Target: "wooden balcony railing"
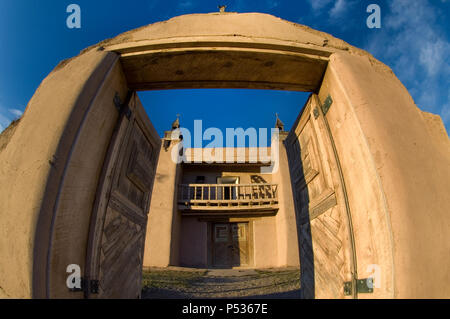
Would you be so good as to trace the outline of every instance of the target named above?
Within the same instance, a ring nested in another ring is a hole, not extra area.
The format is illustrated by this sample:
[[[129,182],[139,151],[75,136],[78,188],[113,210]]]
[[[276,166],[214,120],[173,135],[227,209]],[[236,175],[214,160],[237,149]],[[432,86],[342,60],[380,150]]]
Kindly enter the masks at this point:
[[[263,206],[268,207],[272,207],[278,203],[277,184],[267,184],[256,184],[183,184],[179,185],[178,196],[178,203],[190,209],[200,208],[207,209],[229,208],[231,207],[247,209],[250,207],[257,209]]]

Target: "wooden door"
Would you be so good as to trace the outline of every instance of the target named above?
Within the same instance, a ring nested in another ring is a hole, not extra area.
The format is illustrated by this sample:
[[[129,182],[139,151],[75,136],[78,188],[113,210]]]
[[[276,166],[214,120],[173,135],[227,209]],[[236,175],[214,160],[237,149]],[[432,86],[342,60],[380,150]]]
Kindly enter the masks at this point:
[[[248,223],[232,223],[231,226],[231,235],[230,233],[232,248],[231,253],[232,257],[231,258],[231,262],[232,266],[245,266],[249,265],[249,238]]]
[[[91,298],[139,298],[141,289],[143,254],[147,220],[160,146],[160,140],[139,101],[137,95],[133,93],[126,104],[122,108],[119,120],[115,130],[105,162],[102,176],[98,189],[91,222],[88,247],[85,289],[85,296]]]
[[[212,246],[213,264],[214,267],[222,267],[229,268],[248,265],[250,260],[249,251],[249,240],[248,223],[215,223],[213,226],[213,236],[212,240],[213,244]]]
[[[212,247],[213,265],[215,267],[230,267],[229,260],[229,252],[231,243],[230,242],[230,223],[213,223],[212,241],[213,243]]]
[[[285,142],[289,163],[297,223],[300,253],[301,275],[301,286],[303,297],[308,298],[336,298],[355,297],[355,295],[349,296],[344,292],[345,282],[354,282],[354,275],[356,267],[356,260],[354,256],[354,246],[350,214],[346,200],[345,187],[332,137],[327,122],[317,95],[312,94],[306,104]]]

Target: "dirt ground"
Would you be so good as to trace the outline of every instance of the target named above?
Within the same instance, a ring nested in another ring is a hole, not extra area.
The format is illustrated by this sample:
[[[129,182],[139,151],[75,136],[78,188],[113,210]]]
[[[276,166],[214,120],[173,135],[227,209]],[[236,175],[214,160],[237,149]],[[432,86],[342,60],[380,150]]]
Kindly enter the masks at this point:
[[[143,286],[142,299],[163,299],[232,298],[247,298],[262,299],[267,298],[290,299],[300,298],[300,272],[298,268],[267,269],[238,269],[230,269],[222,270],[179,268],[173,268],[165,269],[145,269],[143,275]]]

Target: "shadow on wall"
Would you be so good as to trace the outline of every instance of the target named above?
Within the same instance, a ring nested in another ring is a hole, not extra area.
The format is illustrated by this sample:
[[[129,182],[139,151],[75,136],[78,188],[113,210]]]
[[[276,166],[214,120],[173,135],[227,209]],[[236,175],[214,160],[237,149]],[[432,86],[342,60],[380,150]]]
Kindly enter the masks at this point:
[[[290,136],[284,142],[287,151],[291,181],[292,191],[294,199],[295,212],[300,263],[300,285],[301,289],[300,294],[302,299],[315,299],[314,260],[310,219],[309,205],[310,199],[308,189],[305,179],[303,167],[301,146],[296,135],[291,131]]]
[[[268,183],[262,176],[258,175],[252,175],[251,178],[251,182],[254,183],[262,183],[266,184]]]

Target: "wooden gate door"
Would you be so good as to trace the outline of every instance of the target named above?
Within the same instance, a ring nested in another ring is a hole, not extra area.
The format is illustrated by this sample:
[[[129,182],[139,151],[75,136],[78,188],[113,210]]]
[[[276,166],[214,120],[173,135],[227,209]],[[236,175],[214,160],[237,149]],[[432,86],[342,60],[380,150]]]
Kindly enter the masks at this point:
[[[98,188],[91,223],[87,256],[85,286],[85,296],[89,298],[136,298],[140,297],[142,274],[143,252],[145,240],[147,217],[149,210],[152,190],[161,142],[145,112],[136,94],[132,93],[127,97],[128,101],[122,106],[120,117],[111,141]]]
[[[326,108],[323,108],[316,94],[312,94],[298,118],[285,142],[288,158],[295,206],[300,253],[301,275],[301,289],[304,298],[334,298],[357,297],[353,292],[348,293],[344,288],[350,284],[354,286],[356,264],[351,218],[346,195],[345,186],[333,140],[325,116]]]

